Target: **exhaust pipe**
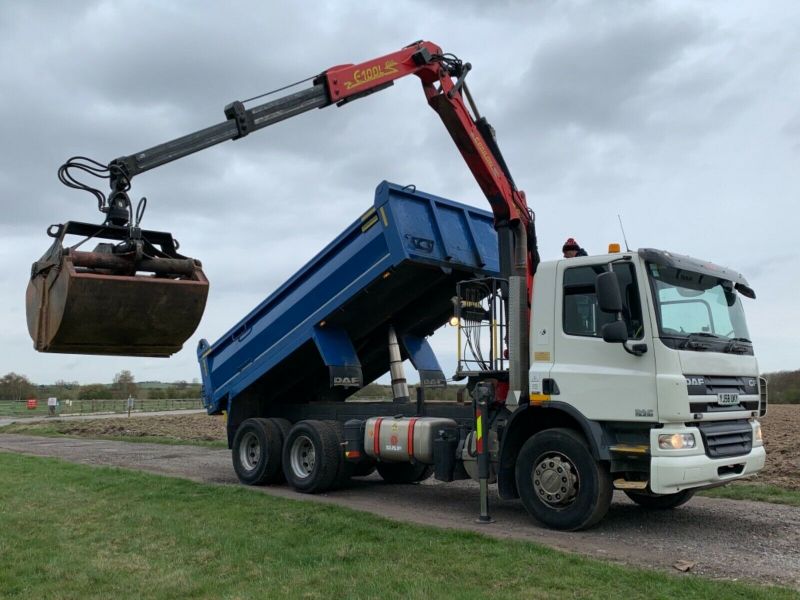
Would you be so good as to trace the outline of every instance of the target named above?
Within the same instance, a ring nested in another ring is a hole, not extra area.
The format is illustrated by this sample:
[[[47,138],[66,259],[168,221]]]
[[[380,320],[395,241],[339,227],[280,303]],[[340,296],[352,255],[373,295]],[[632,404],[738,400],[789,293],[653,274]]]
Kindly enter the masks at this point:
[[[403,363],[399,345],[394,327],[390,325],[388,335],[391,382],[392,387],[393,401],[400,403],[406,403],[410,400],[408,387],[404,372]]]

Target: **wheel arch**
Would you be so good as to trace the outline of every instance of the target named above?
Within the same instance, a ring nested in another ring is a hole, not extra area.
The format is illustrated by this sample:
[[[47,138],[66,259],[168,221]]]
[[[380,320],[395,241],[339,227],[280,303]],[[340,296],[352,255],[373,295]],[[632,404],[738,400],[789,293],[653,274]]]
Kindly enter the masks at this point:
[[[533,435],[543,430],[558,427],[573,429],[581,433],[587,442],[594,459],[600,461],[610,461],[609,445],[605,442],[602,428],[599,423],[588,419],[572,406],[562,402],[554,401],[542,406],[531,405],[520,408],[513,413],[503,432],[500,449],[498,472],[498,488],[501,499],[519,498],[515,477],[516,458],[523,444]]]

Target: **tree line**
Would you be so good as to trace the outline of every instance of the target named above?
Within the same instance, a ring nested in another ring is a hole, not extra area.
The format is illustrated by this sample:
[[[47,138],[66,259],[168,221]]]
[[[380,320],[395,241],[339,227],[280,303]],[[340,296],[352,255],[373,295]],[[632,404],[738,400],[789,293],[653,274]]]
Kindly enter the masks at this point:
[[[137,385],[130,371],[124,370],[115,375],[112,384],[82,384],[60,380],[50,385],[38,385],[30,381],[26,376],[11,372],[0,378],[0,400],[12,400],[21,401],[30,398],[44,399],[52,396],[62,399],[82,400],[113,399],[124,399],[130,396],[140,399],[192,399],[201,397],[201,385],[195,381],[191,383],[184,381],[168,383],[152,383]],[[777,404],[800,404],[800,370],[778,372],[763,374],[768,381],[770,402]],[[450,385],[445,390],[426,390],[426,398],[430,400],[442,400],[455,401],[459,392],[463,386]],[[391,397],[391,386],[372,383],[366,386],[355,395],[363,397]],[[414,387],[410,385],[412,400],[416,397]]]
[[[0,378],[0,400],[23,401],[32,398],[43,400],[49,397],[54,397],[64,400],[126,399],[130,396],[139,399],[194,399],[200,397],[201,387],[199,383],[182,381],[167,383],[155,382],[139,385],[135,382],[134,377],[129,370],[123,370],[115,375],[111,384],[94,383],[81,385],[76,381],[59,380],[52,384],[36,384],[24,375],[11,372]]]
[[[768,379],[768,390],[769,402],[777,404],[800,404],[800,370],[782,371],[763,375]]]

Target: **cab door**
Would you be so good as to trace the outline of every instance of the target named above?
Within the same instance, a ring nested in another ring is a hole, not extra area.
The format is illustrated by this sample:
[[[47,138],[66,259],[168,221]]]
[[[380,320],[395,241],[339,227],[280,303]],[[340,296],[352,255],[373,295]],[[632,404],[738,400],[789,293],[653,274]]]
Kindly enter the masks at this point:
[[[595,257],[561,260],[558,265],[555,305],[554,353],[551,377],[558,392],[552,399],[566,402],[578,408],[583,415],[594,420],[633,421],[654,421],[658,419],[655,373],[655,362],[648,312],[643,306],[643,300],[646,296],[645,279],[632,261],[598,262]],[[621,343],[606,343],[602,338],[602,326],[616,319],[616,315],[601,312],[598,305],[595,286],[596,276],[610,268],[617,274],[623,303],[623,317],[626,323],[630,340],[648,345],[647,351],[639,357],[627,352]]]

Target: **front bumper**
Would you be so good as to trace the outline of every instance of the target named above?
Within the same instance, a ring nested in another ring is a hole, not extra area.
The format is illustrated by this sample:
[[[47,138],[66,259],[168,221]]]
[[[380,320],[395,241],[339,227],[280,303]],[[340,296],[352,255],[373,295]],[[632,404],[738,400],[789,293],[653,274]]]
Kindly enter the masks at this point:
[[[672,494],[688,488],[712,486],[754,474],[764,467],[766,454],[763,446],[755,446],[747,455],[725,458],[713,459],[704,455],[674,456],[652,456],[651,462],[650,488],[654,494]]]

